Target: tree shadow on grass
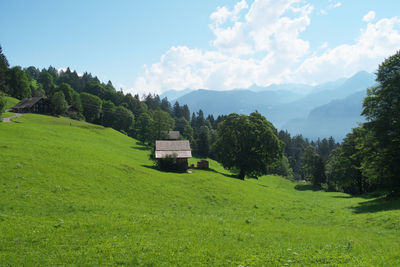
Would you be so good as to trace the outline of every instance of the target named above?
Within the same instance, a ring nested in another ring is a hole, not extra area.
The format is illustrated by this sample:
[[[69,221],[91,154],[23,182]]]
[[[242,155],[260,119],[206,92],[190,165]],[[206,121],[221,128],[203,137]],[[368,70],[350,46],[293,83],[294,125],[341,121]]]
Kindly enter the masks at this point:
[[[229,174],[217,171],[217,170],[210,168],[208,169],[203,170],[206,171],[207,171],[216,173],[222,175],[226,177],[240,180],[237,175],[233,174]]]
[[[174,171],[160,170],[157,166],[153,165],[147,165],[143,164],[140,166],[157,171],[161,173],[170,173],[183,174],[188,172],[182,171]]]
[[[330,196],[333,198],[338,198],[349,199],[354,197],[351,195],[347,195],[349,196]]]
[[[151,165],[147,165],[143,164],[140,166],[154,170],[155,170],[162,172],[156,167],[158,166]]]
[[[136,142],[136,146],[132,146],[131,148],[136,150],[149,151],[151,150],[151,147],[149,146],[147,146],[143,144],[140,142]]]
[[[356,206],[351,207],[349,208],[353,210],[353,213],[359,214],[366,213],[371,213],[383,211],[395,210],[399,210],[400,208],[400,199],[392,200],[387,200],[386,198],[380,197],[382,198],[379,198],[363,202],[361,202]]]
[[[322,188],[309,184],[297,184],[294,188],[299,191],[320,191],[321,189]]]

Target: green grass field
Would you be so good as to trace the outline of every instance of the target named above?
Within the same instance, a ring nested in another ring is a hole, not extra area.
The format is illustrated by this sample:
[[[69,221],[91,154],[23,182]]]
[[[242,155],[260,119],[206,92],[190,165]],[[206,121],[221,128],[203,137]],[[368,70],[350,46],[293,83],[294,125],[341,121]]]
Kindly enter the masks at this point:
[[[214,161],[210,163],[211,171],[196,170],[186,174],[164,173],[156,170],[148,159],[149,150],[134,140],[111,129],[62,118],[26,114],[11,123],[0,123],[0,266],[113,265],[162,265],[287,266],[322,266],[400,266],[400,201],[387,201],[371,197],[357,198],[345,194],[314,191],[308,185],[294,183],[279,177],[265,176],[257,180],[241,181],[233,178]]]

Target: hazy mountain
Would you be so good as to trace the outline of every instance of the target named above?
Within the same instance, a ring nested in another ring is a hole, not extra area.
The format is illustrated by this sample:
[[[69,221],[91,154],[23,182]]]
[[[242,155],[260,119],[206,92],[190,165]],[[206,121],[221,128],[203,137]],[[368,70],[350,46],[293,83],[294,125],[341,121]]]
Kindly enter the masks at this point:
[[[362,119],[359,115],[363,98],[367,89],[375,84],[375,75],[362,71],[349,78],[345,78],[315,86],[311,86],[295,84],[273,85],[266,87],[253,86],[248,89],[239,89],[228,91],[196,90],[183,95],[176,99],[181,104],[187,104],[192,112],[196,112],[201,109],[207,114],[219,115],[223,114],[238,113],[248,114],[256,110],[266,116],[278,129],[287,129],[293,134],[301,133],[308,138],[333,136],[340,139]]]
[[[165,92],[160,95],[160,98],[163,99],[165,97],[167,97],[170,102],[175,102],[173,101],[180,97],[193,91],[192,89],[185,89],[183,90],[170,90]]]
[[[202,89],[200,90],[193,91],[177,99],[180,104],[187,104],[191,111],[197,111],[201,108],[205,114],[211,114],[215,115],[228,114],[233,112],[246,114],[258,110],[261,112],[270,108],[275,105],[288,103],[300,99],[302,95],[287,91],[267,91],[255,92],[248,90],[215,91]]]
[[[290,131],[291,135],[300,134],[314,140],[320,137],[322,138],[332,136],[339,141],[344,138],[346,134],[350,132],[352,128],[357,127],[359,122],[365,122],[364,117],[360,115],[362,110],[362,102],[366,95],[366,91],[363,90],[355,93],[343,99],[338,100],[334,100],[327,104],[314,108],[309,114],[307,118],[293,119],[288,122],[280,128]]]
[[[327,83],[323,85],[317,86],[313,92],[298,100],[284,105],[277,105],[270,109],[269,112],[265,111],[265,115],[279,128],[280,128],[289,121],[295,118],[307,118],[308,114],[315,108],[319,106],[324,105],[336,99],[341,99],[360,91],[364,91],[375,84],[375,75],[364,71],[362,71],[349,78],[339,82]]]

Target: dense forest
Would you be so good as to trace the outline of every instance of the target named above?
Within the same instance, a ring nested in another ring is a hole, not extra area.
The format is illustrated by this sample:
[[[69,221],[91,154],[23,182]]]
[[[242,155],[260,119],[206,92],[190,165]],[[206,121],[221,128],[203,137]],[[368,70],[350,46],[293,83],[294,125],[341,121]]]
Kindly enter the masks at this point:
[[[331,137],[311,141],[300,135],[292,136],[286,131],[278,131],[262,116],[256,112],[248,116],[235,114],[218,116],[209,115],[205,117],[202,110],[191,113],[187,105],[182,105],[178,102],[171,104],[167,98],[160,99],[158,95],[150,94],[142,96],[129,94],[116,90],[111,81],[103,83],[95,76],[86,72],[82,75],[68,69],[61,71],[51,66],[41,70],[32,66],[25,68],[18,66],[10,67],[6,57],[0,47],[0,94],[22,99],[28,97],[46,97],[51,101],[52,115],[65,115],[67,110],[72,119],[81,120],[113,128],[140,141],[147,145],[153,145],[155,140],[163,138],[166,131],[173,130],[181,131],[181,138],[189,140],[194,154],[199,157],[216,159],[233,170],[237,170],[240,177],[254,177],[266,173],[282,175],[290,179],[308,181],[318,188],[355,194],[384,190],[392,195],[400,192],[399,164],[400,160],[400,124],[398,120],[400,116],[400,56],[399,52],[384,61],[379,67],[377,74],[378,86],[368,89],[368,94],[363,104],[363,114],[368,121],[356,128],[339,144]],[[240,132],[244,132],[233,141],[224,137],[224,133]],[[254,165],[252,169],[245,172],[238,162],[242,162],[249,158],[247,166]],[[266,139],[269,143],[263,151],[255,149],[243,149],[243,147],[263,147]],[[227,148],[230,143],[240,140],[245,140],[236,147]],[[241,150],[243,155],[234,162],[235,152]],[[0,114],[4,109],[4,100],[0,95]],[[257,162],[257,155],[270,160]],[[261,137],[252,133],[265,133],[265,139]],[[256,144],[253,139],[262,139]],[[268,152],[273,147],[273,154],[264,152]],[[228,152],[231,160],[225,158]],[[227,153],[219,153],[226,148]]]

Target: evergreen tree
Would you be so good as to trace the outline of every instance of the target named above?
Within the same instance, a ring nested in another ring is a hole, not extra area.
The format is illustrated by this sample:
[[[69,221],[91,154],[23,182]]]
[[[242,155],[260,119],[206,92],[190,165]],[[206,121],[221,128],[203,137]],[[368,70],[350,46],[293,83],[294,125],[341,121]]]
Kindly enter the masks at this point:
[[[308,180],[314,185],[320,187],[321,187],[322,184],[326,182],[325,172],[325,168],[324,163],[322,158],[317,152],[315,148],[315,147],[310,145],[305,149],[301,159],[302,165],[302,169],[303,173],[307,179]]]
[[[3,53],[1,45],[0,46],[0,91],[5,92],[7,91],[6,86],[7,88],[7,81],[6,76],[7,78],[7,73],[9,66],[9,65],[8,61],[6,57]]]

